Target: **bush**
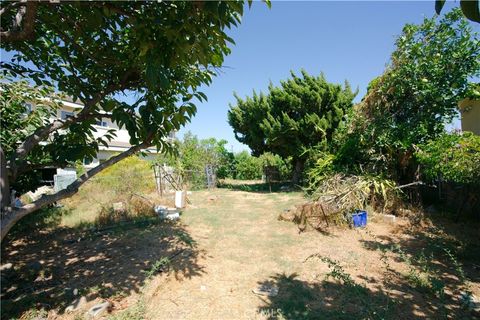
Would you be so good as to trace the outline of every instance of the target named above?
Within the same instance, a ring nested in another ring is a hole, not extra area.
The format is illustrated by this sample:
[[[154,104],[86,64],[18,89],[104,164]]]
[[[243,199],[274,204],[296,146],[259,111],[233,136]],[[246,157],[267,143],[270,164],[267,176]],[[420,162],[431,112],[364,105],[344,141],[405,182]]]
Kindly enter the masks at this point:
[[[307,188],[309,190],[315,190],[319,186],[322,181],[334,172],[334,162],[336,158],[335,155],[328,153],[320,153],[314,164],[307,172],[308,185]]]
[[[443,134],[438,138],[422,145],[416,153],[416,157],[422,166],[422,172],[427,179],[434,180],[441,179],[445,181],[464,184],[480,185],[480,137],[470,132],[466,132],[462,134],[455,133],[451,134]]]
[[[213,165],[216,169],[216,174],[218,179],[233,177],[234,165],[234,155],[225,148],[227,140],[216,140],[215,138],[201,139],[189,132],[184,135],[183,141],[177,141],[177,147],[178,155],[174,157],[167,155],[161,155],[157,158],[156,162],[160,164],[166,164],[172,167],[184,178],[184,182],[188,184],[188,188],[197,189],[205,188],[207,182],[205,169],[207,165]]]
[[[263,170],[262,163],[259,158],[251,156],[247,151],[243,151],[236,154],[235,157],[235,173],[234,178],[241,180],[257,180],[262,178]]]
[[[135,193],[150,193],[155,191],[155,182],[151,163],[137,156],[131,156],[107,168],[93,178],[93,183],[101,187],[105,190],[109,190],[113,191],[115,200],[121,201]]]

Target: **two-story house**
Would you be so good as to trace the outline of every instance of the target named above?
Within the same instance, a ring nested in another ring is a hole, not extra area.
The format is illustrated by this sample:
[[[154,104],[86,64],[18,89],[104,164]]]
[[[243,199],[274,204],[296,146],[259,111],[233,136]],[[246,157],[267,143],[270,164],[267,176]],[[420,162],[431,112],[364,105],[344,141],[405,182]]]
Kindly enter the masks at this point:
[[[101,145],[97,154],[97,157],[92,161],[84,160],[84,167],[89,168],[94,167],[114,155],[123,152],[132,146],[129,142],[130,138],[128,131],[120,128],[108,118],[103,118],[97,121],[97,125],[95,126],[96,132],[93,132],[95,138],[101,137],[107,133],[107,131],[113,129],[115,133],[114,139],[108,142],[108,146],[106,147]],[[73,116],[82,110],[83,106],[81,103],[65,100],[61,101],[62,106],[57,113],[57,117],[64,120],[69,116]],[[146,155],[145,158],[152,160],[158,155],[156,148],[150,148],[143,150]],[[175,139],[175,132],[172,132],[167,139]]]

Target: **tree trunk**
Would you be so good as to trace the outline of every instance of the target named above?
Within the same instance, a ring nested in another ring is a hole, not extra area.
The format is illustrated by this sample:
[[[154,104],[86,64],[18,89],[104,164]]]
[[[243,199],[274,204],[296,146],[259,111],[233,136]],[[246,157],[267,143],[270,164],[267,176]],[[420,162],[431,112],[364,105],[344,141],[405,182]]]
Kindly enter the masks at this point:
[[[4,212],[6,209],[6,207],[10,206],[11,197],[10,196],[10,187],[7,167],[5,155],[2,148],[0,146],[0,185],[1,189],[0,202],[0,212]]]
[[[292,184],[295,185],[299,185],[300,183],[304,168],[305,162],[305,160],[303,159],[294,159],[294,165],[295,165],[292,178]]]
[[[79,187],[92,177],[108,167],[116,163],[129,156],[134,154],[142,149],[146,148],[150,145],[145,142],[139,145],[135,146],[113,157],[101,164],[91,169],[77,179],[66,188],[50,195],[44,195],[39,199],[20,208],[13,208],[3,211],[2,215],[0,231],[1,235],[0,244],[4,238],[13,226],[21,219],[27,215],[36,211],[48,205],[69,197],[78,192]]]

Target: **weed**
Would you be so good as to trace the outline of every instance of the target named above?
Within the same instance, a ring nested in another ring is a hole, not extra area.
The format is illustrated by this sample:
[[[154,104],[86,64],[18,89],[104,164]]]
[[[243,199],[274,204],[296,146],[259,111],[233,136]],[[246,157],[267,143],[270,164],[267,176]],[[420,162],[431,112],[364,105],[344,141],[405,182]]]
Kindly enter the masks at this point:
[[[163,271],[167,270],[171,263],[170,259],[168,257],[164,257],[154,262],[149,270],[145,272],[147,279],[151,278],[152,277],[156,274]]]
[[[47,318],[48,316],[48,312],[44,309],[36,310],[38,309],[32,309],[28,311],[27,312],[22,318],[26,320],[31,320]]]
[[[176,237],[182,242],[190,247],[193,247],[195,244],[196,243],[194,239],[187,233],[183,231],[176,231],[175,234]]]
[[[466,276],[461,264],[458,261],[456,257],[448,248],[445,248],[443,249],[449,259],[452,263],[454,267],[458,277],[462,284],[465,284],[466,280]]]
[[[131,307],[108,318],[108,320],[141,320],[146,319],[146,309],[145,302],[141,298],[135,305]]]
[[[349,286],[353,287],[358,286],[353,280],[350,275],[351,274],[346,273],[343,268],[338,261],[318,254],[314,254],[314,255],[309,256],[306,260],[313,258],[317,258],[321,261],[327,264],[331,271],[325,275],[325,280],[327,280],[331,277],[336,280],[341,281],[346,285]]]

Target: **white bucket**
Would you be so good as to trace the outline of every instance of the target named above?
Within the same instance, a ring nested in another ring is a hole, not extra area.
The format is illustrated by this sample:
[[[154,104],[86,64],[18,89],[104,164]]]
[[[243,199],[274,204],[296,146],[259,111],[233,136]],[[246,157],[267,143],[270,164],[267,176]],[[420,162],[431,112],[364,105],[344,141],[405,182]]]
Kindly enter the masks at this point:
[[[175,207],[178,208],[183,208],[185,207],[186,197],[186,192],[184,191],[176,191],[175,194]]]

